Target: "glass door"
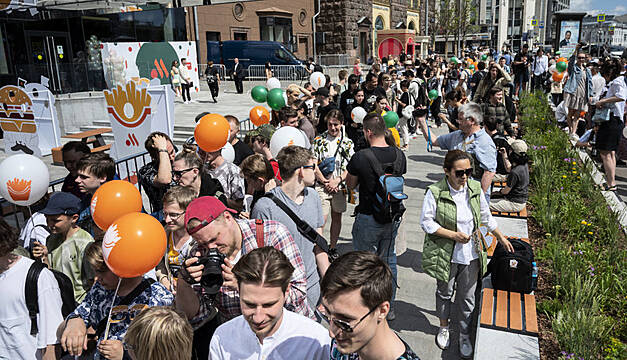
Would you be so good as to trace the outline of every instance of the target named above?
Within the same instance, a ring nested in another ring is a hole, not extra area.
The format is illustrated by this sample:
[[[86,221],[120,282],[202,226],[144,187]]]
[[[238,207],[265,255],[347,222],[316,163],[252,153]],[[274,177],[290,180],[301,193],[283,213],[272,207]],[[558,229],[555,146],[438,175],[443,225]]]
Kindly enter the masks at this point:
[[[49,79],[49,83],[48,87],[55,93],[65,93],[73,91],[73,74],[76,72],[80,73],[81,69],[74,68],[82,64],[72,64],[71,50],[69,44],[69,36],[65,33],[47,33],[32,31],[27,31],[27,45],[29,46],[30,62],[29,81],[34,82],[39,82],[43,76]]]

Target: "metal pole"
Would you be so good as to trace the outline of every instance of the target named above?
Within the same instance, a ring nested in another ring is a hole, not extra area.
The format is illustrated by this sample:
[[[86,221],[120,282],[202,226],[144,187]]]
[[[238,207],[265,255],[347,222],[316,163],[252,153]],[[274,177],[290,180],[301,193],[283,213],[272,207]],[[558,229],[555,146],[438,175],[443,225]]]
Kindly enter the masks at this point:
[[[315,13],[312,17],[312,21],[313,31],[312,36],[313,34],[313,50],[314,60],[319,62],[317,58],[316,43],[316,18],[319,16],[321,8],[320,7],[320,0],[317,1],[318,7],[318,12]]]
[[[429,20],[430,19],[428,10],[429,6],[429,0],[425,0],[425,36],[428,36],[429,34],[428,28]]]
[[[194,27],[195,37],[194,35],[196,45],[197,59],[197,64],[199,65],[202,63],[199,45],[199,40],[198,31],[199,31],[198,27],[197,14],[197,10],[196,6],[193,6]],[[198,70],[199,74],[201,73],[200,66],[198,66]],[[199,85],[198,83],[199,87],[200,89],[200,83]]]

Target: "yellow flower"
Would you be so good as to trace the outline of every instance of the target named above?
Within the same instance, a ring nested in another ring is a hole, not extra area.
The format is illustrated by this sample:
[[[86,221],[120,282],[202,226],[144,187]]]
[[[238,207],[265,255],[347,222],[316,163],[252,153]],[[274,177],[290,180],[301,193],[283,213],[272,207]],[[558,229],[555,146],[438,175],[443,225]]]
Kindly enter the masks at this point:
[[[589,231],[588,233],[589,235],[593,235],[593,232]]]
[[[576,165],[576,162],[574,161],[571,163],[574,165]]]
[[[573,170],[572,173],[575,174],[578,172],[575,170]]]
[[[583,225],[587,225],[587,222],[584,220],[582,220],[581,223]]]
[[[561,176],[564,178],[567,178],[567,176],[565,175]]]
[[[592,224],[591,223],[587,223],[587,226],[591,226]]]
[[[545,235],[546,237],[550,237],[551,235],[552,234],[547,232]]]

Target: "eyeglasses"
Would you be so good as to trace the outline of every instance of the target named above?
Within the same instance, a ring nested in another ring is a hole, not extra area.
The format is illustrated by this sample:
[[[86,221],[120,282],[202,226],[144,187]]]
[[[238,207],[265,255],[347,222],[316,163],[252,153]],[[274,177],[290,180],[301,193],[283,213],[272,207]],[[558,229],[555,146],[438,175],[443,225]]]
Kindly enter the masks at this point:
[[[345,333],[353,333],[355,328],[379,306],[375,306],[366,314],[352,327],[349,322],[343,320],[337,319],[326,314],[324,311],[319,312],[325,320],[330,323],[332,322],[336,326]]]
[[[164,218],[168,217],[169,216],[172,220],[176,220],[177,219],[181,216],[185,214],[185,212],[177,213],[170,213],[164,212],[163,214]]]
[[[179,178],[185,173],[194,169],[196,169],[196,167],[192,167],[190,168],[189,168],[181,170],[172,170],[172,174],[173,178]]]
[[[456,177],[460,178],[464,175],[466,175],[468,177],[470,177],[473,171],[472,167],[467,169],[463,170],[456,170],[454,173]]]
[[[303,165],[305,166],[301,166],[301,168],[306,169],[310,169],[314,170],[315,169],[315,165]]]

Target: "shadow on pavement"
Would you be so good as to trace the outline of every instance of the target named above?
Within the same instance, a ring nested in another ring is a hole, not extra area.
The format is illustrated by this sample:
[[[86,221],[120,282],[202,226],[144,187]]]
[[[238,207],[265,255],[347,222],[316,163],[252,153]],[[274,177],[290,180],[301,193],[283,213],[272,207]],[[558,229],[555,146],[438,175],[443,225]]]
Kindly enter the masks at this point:
[[[440,172],[442,173],[430,173],[426,175],[427,178],[436,182],[442,179],[445,175],[444,176],[444,171]]]
[[[442,167],[443,161],[441,158],[432,156],[433,155],[409,155],[408,158],[413,161],[432,164],[435,165]]]
[[[419,273],[423,273],[422,264],[422,253],[419,251],[411,249],[407,249],[402,255],[397,256],[397,265],[403,267],[410,268],[414,271]]]
[[[432,182],[424,181],[418,179],[412,178],[405,178],[404,184],[409,187],[421,189],[426,189],[427,187],[428,186],[432,184]]]
[[[398,316],[394,321],[390,322],[390,327],[397,331],[417,331],[433,335],[437,334],[438,327],[431,324],[423,313],[428,313],[435,316],[435,312],[427,311],[416,306],[416,305],[402,301],[396,300],[394,306],[396,314],[402,314],[402,316]]]

